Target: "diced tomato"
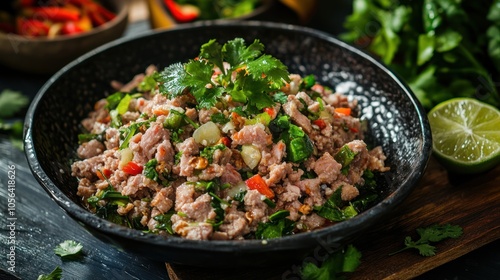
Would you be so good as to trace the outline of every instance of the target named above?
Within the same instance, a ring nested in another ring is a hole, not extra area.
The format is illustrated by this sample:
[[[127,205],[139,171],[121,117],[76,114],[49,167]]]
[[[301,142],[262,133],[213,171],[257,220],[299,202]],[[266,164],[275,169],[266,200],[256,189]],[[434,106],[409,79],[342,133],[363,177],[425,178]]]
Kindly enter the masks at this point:
[[[122,167],[122,170],[127,173],[131,175],[137,175],[141,173],[142,173],[143,167],[135,162],[134,161],[130,161]]]
[[[272,119],[274,119],[276,117],[276,113],[274,108],[270,107],[265,108],[263,109],[265,113],[266,112],[271,118]]]
[[[335,108],[334,110],[336,113],[343,114],[348,116],[351,115],[351,108]]]
[[[231,140],[227,137],[225,136],[221,138],[220,141],[223,144],[227,147],[230,147],[231,145]]]
[[[275,197],[274,193],[269,187],[264,180],[258,173],[250,178],[245,181],[245,182],[247,186],[250,190],[256,190],[263,195],[267,196],[266,197],[271,199]]]
[[[96,175],[97,175],[99,179],[104,180],[105,180],[111,176],[112,172],[110,169],[104,168],[103,169],[99,169],[96,173]]]
[[[356,133],[358,133],[358,129],[352,127],[350,128],[349,128],[351,132]]]
[[[316,119],[318,120],[314,120],[313,123],[314,124],[318,126],[320,130],[322,130],[327,126],[325,121],[322,119]]]

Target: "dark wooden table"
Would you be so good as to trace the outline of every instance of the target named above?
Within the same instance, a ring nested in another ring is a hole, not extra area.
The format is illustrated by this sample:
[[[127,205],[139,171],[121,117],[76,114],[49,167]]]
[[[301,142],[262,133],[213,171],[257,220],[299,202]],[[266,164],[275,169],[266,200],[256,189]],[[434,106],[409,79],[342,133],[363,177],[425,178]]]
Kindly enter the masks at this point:
[[[93,237],[54,203],[32,176],[23,152],[13,147],[8,137],[0,135],[0,203],[1,223],[0,240],[1,244],[0,279],[36,279],[38,275],[48,273],[59,265],[63,271],[63,279],[168,279],[168,273],[164,263],[151,261],[145,257],[123,252]],[[435,263],[413,275],[421,279],[499,279],[500,271],[500,242],[491,239],[483,242],[484,246],[475,246],[447,258],[426,259],[425,263]],[[14,90],[21,91],[32,98],[49,77],[37,77],[0,68],[0,91],[8,88]],[[15,273],[9,273],[7,259],[10,245],[6,242],[11,234],[8,224],[7,177],[10,166],[16,170],[15,181],[15,226],[14,233],[16,245],[15,252]],[[52,252],[56,245],[67,239],[81,242],[84,247],[84,257],[76,261],[64,261]],[[372,252],[364,251],[365,265],[376,262],[379,267],[395,264],[382,256],[378,257]],[[127,32],[126,36],[147,30],[149,25],[145,22],[131,24]],[[499,233],[497,232],[487,232],[483,228],[467,228],[469,234],[482,235],[485,239]],[[360,267],[358,274],[354,274],[355,278],[378,279],[377,275],[373,274],[365,267]],[[394,239],[403,240],[405,234],[411,233],[413,228],[400,229],[401,236],[390,236]],[[380,250],[384,243],[377,245],[363,245],[361,249]],[[499,201],[488,201],[487,209],[498,210]],[[383,235],[371,239],[369,243],[385,242]],[[432,180],[444,180],[440,178],[447,173],[441,170]],[[471,217],[471,219],[487,219],[488,214],[486,210],[481,217]],[[500,193],[500,183],[496,179],[492,184]],[[439,215],[434,215],[430,221],[441,222]],[[416,258],[410,254],[401,254],[400,258]],[[436,162],[432,162],[430,168],[440,168]],[[498,223],[490,226],[498,231]],[[467,197],[463,197],[463,203],[468,203]],[[417,203],[414,198],[409,205]],[[429,179],[421,184],[428,185]],[[462,249],[471,244],[463,244]],[[407,279],[412,274],[405,274]],[[479,178],[478,183],[484,182]],[[498,167],[495,172],[500,172]]]

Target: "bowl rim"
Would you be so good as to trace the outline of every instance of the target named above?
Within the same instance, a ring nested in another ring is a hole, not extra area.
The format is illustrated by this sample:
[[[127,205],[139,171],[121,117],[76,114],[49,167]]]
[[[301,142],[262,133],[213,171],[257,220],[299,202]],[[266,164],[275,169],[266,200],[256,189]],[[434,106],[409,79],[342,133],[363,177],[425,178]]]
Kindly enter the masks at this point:
[[[24,123],[24,150],[30,168],[36,179],[49,194],[53,200],[71,216],[79,222],[108,236],[134,239],[134,242],[147,243],[151,245],[175,247],[179,249],[191,249],[200,251],[221,252],[233,251],[237,248],[240,253],[250,252],[260,250],[264,247],[271,250],[293,249],[302,240],[322,240],[343,232],[351,231],[357,233],[362,228],[369,227],[386,214],[384,208],[392,209],[398,206],[413,190],[423,175],[430,158],[432,143],[430,128],[424,109],[407,84],[380,61],[368,53],[344,42],[325,32],[307,27],[290,24],[261,21],[236,21],[218,20],[216,21],[200,21],[183,24],[167,30],[154,30],[126,38],[121,38],[105,44],[79,57],[62,68],[51,77],[40,89],[29,106]],[[55,81],[81,62],[90,59],[95,55],[106,50],[127,42],[139,40],[143,38],[166,32],[179,32],[190,29],[201,29],[209,27],[223,28],[228,27],[261,27],[275,29],[284,29],[305,34],[330,42],[367,60],[386,74],[398,85],[410,101],[416,112],[423,142],[420,146],[422,153],[418,161],[418,166],[410,176],[406,178],[399,184],[398,188],[377,204],[348,220],[317,230],[269,240],[191,240],[175,236],[162,236],[124,227],[98,217],[73,201],[61,191],[47,175],[38,162],[33,143],[32,133],[33,118],[37,109],[37,105]]]
[[[31,42],[34,43],[54,43],[68,41],[74,39],[80,38],[84,39],[109,29],[112,27],[117,25],[124,20],[128,20],[129,8],[129,1],[125,1],[117,0],[112,3],[116,3],[116,7],[120,9],[114,18],[97,27],[93,28],[89,31],[73,35],[59,35],[52,38],[44,37],[29,37],[13,33],[0,33],[0,39],[4,38],[8,40],[14,40],[21,43]]]

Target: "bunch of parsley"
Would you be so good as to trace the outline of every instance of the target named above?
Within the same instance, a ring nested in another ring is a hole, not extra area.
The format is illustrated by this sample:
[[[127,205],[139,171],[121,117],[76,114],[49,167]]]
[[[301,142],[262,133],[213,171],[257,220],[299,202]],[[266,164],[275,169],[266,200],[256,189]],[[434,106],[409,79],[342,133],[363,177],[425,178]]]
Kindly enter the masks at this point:
[[[498,107],[500,103],[499,87],[500,83],[500,0],[479,0],[475,1],[455,0],[423,0],[419,1],[401,0],[353,0],[353,13],[347,17],[344,25],[347,31],[339,37],[364,49],[377,56],[405,80],[414,92],[424,107],[428,109],[445,100],[455,97],[474,97]]]
[[[247,46],[242,38],[236,38],[221,45],[214,39],[202,45],[198,58],[190,60],[186,63],[175,63],[165,68],[156,78],[161,93],[171,98],[184,94],[192,94],[196,101],[199,108],[209,108],[223,100],[223,96],[227,94],[231,96],[232,100],[245,104],[248,112],[255,113],[264,108],[274,106],[272,94],[277,91],[289,81],[289,74],[285,65],[277,59],[267,54],[263,54],[264,46],[259,40],[254,40],[254,42]],[[221,73],[214,82],[212,78],[216,68],[220,69]]]

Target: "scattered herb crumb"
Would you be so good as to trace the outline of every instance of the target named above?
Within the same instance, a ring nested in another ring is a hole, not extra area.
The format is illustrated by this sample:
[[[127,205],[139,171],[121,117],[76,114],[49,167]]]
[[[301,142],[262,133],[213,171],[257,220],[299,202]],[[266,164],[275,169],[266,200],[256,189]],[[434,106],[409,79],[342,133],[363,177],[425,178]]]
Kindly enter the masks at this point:
[[[71,240],[66,240],[58,245],[54,250],[55,254],[59,255],[60,257],[65,258],[77,257],[81,255],[83,246],[79,243],[75,241]]]
[[[362,254],[353,246],[353,245],[349,245],[341,250],[334,253],[327,258],[319,267],[311,262],[304,264],[301,271],[301,275],[302,279],[307,280],[326,280],[343,279],[343,273],[355,271],[359,265]]]
[[[44,275],[43,274],[38,276],[37,280],[57,280],[61,279],[62,274],[62,270],[58,265],[50,274]]]
[[[422,256],[434,256],[437,250],[435,246],[431,245],[430,243],[438,242],[448,238],[457,238],[461,236],[463,232],[462,228],[460,226],[448,224],[442,225],[437,224],[424,228],[419,228],[416,230],[420,237],[420,239],[414,242],[410,236],[406,236],[405,241],[405,248],[404,248],[388,255],[393,255],[408,249],[417,249]]]

